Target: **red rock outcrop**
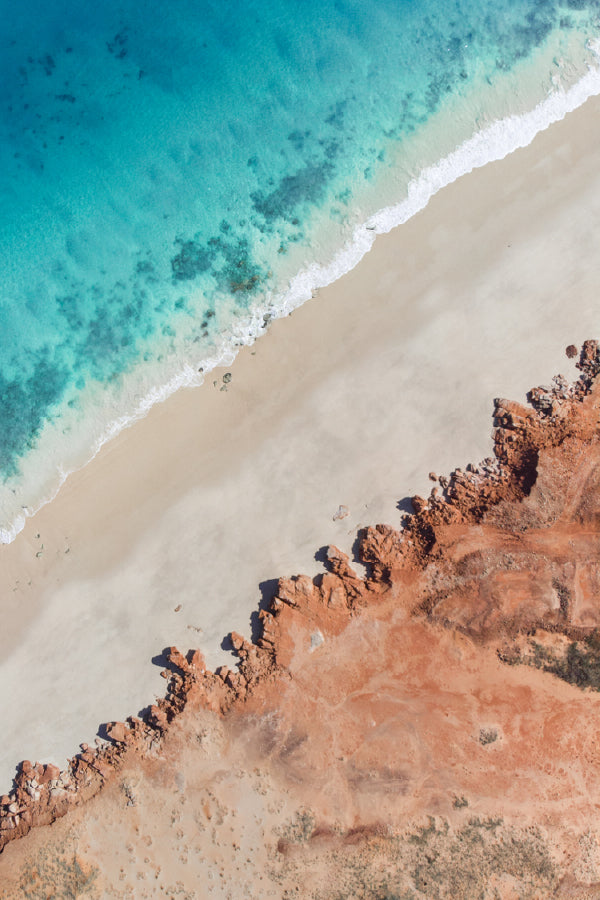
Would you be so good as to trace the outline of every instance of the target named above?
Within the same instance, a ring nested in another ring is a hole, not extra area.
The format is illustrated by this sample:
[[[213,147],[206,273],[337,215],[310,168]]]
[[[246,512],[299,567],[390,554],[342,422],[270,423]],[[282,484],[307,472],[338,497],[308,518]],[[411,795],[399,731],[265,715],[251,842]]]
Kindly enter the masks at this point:
[[[528,407],[502,399],[495,400],[494,458],[438,478],[429,498],[413,498],[414,514],[405,518],[402,531],[383,524],[363,530],[359,537],[360,558],[369,572],[364,580],[353,569],[347,556],[333,545],[327,549],[326,572],[314,579],[303,576],[281,579],[269,609],[260,611],[261,633],[256,644],[233,632],[230,641],[239,658],[237,669],[207,670],[199,650],[184,654],[172,646],[166,653],[167,694],[143,716],[106,724],[106,740],[94,750],[84,744],[65,770],[22,762],[13,789],[0,799],[0,849],[37,825],[48,824],[97,793],[126,762],[152,754],[184,710],[204,709],[232,719],[276,708],[281,699],[278,685],[292,684],[297,677],[307,697],[312,696],[307,673],[320,666],[319,690],[333,706],[341,690],[338,669],[328,682],[325,661],[316,652],[323,643],[350,632],[349,624],[358,619],[378,634],[383,646],[392,637],[401,644],[402,620],[414,623],[404,651],[422,658],[434,627],[440,643],[439,629],[459,633],[475,643],[491,643],[503,660],[527,662],[523,644],[538,630],[547,643],[588,639],[600,624],[600,576],[596,562],[600,556],[600,357],[597,342],[587,341],[580,354],[581,377],[571,385],[558,376],[550,387],[532,389]],[[383,799],[387,783],[397,787],[408,775],[390,770],[383,776],[368,753],[361,762],[356,749],[340,752],[339,776],[350,791],[368,769]],[[360,716],[373,716],[372,707],[379,704],[382,717],[397,700],[378,698],[375,688],[381,673],[368,673],[373,690]],[[306,753],[302,765],[317,773],[318,763]],[[449,734],[440,710],[438,726],[440,739]],[[348,745],[360,719],[348,720]],[[386,630],[392,610],[399,619]]]

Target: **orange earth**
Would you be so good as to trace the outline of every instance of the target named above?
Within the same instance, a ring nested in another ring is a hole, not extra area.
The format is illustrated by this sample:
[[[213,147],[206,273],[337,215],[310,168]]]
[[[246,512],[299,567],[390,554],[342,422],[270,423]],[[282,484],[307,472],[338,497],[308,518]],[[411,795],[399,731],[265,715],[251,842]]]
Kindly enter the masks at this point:
[[[345,554],[330,546],[322,577],[281,579],[269,610],[260,611],[262,632],[256,643],[231,635],[240,662],[236,670],[206,671],[199,652],[166,651],[168,695],[139,718],[108,725],[100,748],[83,747],[65,772],[24,761],[11,791],[0,799],[0,889],[2,898],[95,897],[344,898],[600,898],[600,532],[600,352],[591,340],[581,349],[580,380],[532,390],[529,406],[495,400],[495,457],[438,479],[429,499],[416,497],[400,532],[381,525],[358,534],[359,554],[368,576],[358,576]]]

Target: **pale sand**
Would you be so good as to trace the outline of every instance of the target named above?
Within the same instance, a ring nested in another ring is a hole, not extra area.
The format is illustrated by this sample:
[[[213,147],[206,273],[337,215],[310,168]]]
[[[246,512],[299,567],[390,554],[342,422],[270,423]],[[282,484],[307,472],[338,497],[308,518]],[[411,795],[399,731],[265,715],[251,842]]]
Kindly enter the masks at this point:
[[[521,397],[531,385],[548,381],[554,373],[576,374],[564,355],[565,344],[600,335],[597,268],[600,238],[600,100],[594,99],[508,158],[469,175],[437,194],[426,210],[388,236],[380,237],[360,266],[285,320],[276,322],[254,348],[243,350],[231,369],[234,378],[224,392],[210,382],[199,389],[180,392],[121,435],[82,471],[70,477],[57,498],[34,517],[12,545],[1,547],[2,644],[0,695],[3,736],[0,763],[0,789],[8,788],[16,762],[23,758],[64,762],[82,740],[92,741],[99,723],[135,713],[165,687],[150,659],[168,644],[205,649],[210,665],[222,662],[221,639],[232,628],[249,634],[250,616],[261,600],[260,583],[288,573],[319,571],[314,552],[330,541],[349,551],[358,525],[382,521],[399,524],[397,502],[407,495],[429,491],[428,471],[444,472],[489,455],[493,396]],[[348,518],[332,521],[340,503],[351,509]]]

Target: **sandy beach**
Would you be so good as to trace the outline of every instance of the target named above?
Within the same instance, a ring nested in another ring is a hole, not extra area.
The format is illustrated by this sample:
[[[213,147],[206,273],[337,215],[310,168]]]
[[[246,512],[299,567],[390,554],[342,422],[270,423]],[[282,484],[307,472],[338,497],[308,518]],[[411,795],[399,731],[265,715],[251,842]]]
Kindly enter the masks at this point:
[[[531,385],[547,382],[556,372],[574,376],[563,347],[599,335],[596,260],[600,228],[600,179],[596,150],[600,136],[600,100],[595,98],[536,138],[532,145],[467,176],[437,194],[424,211],[377,243],[357,268],[269,330],[252,348],[245,348],[230,369],[216,372],[201,389],[181,391],[106,446],[91,464],[69,478],[56,499],[33,517],[11,545],[1,547],[2,644],[0,691],[4,737],[0,759],[0,778],[7,789],[18,761],[26,758],[63,764],[82,741],[92,742],[100,723],[135,713],[164,691],[159,667],[151,662],[167,645],[202,648],[211,667],[226,659],[221,640],[231,629],[250,634],[252,614],[276,577],[320,569],[314,553],[331,541],[348,553],[360,524],[399,523],[403,498],[429,490],[428,471],[443,472],[489,455],[493,396],[521,397]],[[349,509],[348,517],[333,520],[341,503]]]

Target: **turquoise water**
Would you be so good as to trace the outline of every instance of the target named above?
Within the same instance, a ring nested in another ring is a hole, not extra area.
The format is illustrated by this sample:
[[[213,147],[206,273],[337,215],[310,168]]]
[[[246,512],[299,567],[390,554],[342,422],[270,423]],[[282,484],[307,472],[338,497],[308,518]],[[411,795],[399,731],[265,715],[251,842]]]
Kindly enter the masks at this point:
[[[312,265],[329,263],[362,224],[382,207],[404,201],[411,180],[495,119],[531,109],[551,91],[578,81],[593,56],[586,43],[598,36],[598,0],[488,2],[441,0],[277,0],[157,3],[152,0],[82,4],[71,1],[2,3],[0,7],[0,245],[0,527],[10,539],[23,512],[31,512],[54,492],[67,471],[89,459],[104,439],[180,383],[193,381],[293,302],[294,276]]]

